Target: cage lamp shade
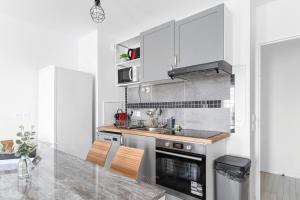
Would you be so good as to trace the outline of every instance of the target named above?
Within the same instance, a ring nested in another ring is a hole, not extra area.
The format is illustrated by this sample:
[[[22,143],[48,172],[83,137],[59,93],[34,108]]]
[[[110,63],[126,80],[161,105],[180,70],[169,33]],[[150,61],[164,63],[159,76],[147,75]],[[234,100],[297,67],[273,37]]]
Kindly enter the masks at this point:
[[[100,0],[95,0],[95,5],[90,9],[90,13],[91,17],[92,18],[94,22],[99,23],[103,22],[105,19],[105,13],[102,7],[101,8]]]

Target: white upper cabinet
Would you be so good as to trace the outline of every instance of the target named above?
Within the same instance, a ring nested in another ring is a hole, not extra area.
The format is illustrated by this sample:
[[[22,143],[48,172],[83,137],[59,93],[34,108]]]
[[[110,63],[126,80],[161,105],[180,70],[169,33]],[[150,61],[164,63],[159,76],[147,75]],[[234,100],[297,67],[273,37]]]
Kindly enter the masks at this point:
[[[223,4],[197,14],[181,20],[176,22],[175,29],[175,55],[177,60],[176,67],[183,67],[206,63],[212,62],[220,60],[224,60],[224,6]]]
[[[142,82],[149,82],[161,80],[169,79],[167,72],[174,66],[175,38],[175,20],[168,22],[156,27],[141,33],[141,58],[142,58],[141,62],[143,71],[142,74]]]

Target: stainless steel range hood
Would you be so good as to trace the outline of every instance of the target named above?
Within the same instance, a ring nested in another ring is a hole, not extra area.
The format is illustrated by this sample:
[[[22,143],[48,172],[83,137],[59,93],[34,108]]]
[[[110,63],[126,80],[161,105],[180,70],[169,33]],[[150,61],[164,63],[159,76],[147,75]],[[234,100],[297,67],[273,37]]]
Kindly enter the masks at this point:
[[[183,76],[189,74],[194,73],[201,73],[205,74],[210,73],[213,71],[216,73],[223,73],[232,74],[232,65],[223,60],[221,60],[219,61],[196,65],[186,67],[178,68],[174,68],[173,70],[169,71],[168,70],[168,74],[171,79],[180,78],[185,77]]]

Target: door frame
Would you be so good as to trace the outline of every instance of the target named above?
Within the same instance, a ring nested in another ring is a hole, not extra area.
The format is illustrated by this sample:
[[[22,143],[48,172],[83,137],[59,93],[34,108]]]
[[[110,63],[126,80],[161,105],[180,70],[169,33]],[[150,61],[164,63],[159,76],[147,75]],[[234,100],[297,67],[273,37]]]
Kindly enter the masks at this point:
[[[261,87],[261,82],[262,76],[261,78],[262,61],[261,63],[262,57],[262,48],[265,46],[280,43],[289,41],[297,39],[300,39],[300,35],[295,35],[297,36],[286,37],[266,42],[261,42],[256,44],[256,48],[255,52],[256,56],[255,63],[255,115],[254,117],[256,122],[255,129],[255,154],[256,164],[255,162],[256,168],[255,174],[256,178],[256,190],[259,194],[256,194],[257,199],[260,200],[260,196],[261,192],[260,189],[261,185],[260,178],[260,174],[261,166],[260,168],[261,158],[261,152],[260,148],[261,136]]]

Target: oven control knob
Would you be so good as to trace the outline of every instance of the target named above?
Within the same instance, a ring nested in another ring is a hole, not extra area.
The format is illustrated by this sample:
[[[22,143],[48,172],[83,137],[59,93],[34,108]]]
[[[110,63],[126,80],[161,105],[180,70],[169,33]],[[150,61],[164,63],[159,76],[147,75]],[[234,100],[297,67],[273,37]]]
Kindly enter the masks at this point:
[[[170,147],[170,142],[166,142],[165,145],[165,147]]]
[[[192,149],[192,145],[188,145],[187,144],[186,149],[190,151]]]

